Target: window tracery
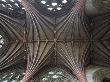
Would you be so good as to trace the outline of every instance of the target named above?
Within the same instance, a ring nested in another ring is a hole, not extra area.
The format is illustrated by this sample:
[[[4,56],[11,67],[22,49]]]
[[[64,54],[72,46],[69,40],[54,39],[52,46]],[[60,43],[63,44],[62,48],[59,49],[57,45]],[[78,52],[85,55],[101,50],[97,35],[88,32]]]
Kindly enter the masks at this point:
[[[16,18],[20,18],[21,17],[22,19],[22,14],[24,17],[25,12],[23,6],[21,5],[19,0],[0,0],[0,12],[9,16]]]
[[[57,68],[54,68],[50,69],[45,72],[41,74],[40,73],[39,79],[35,82],[72,82],[73,81],[78,82],[78,80],[65,70],[63,69]]]
[[[62,16],[66,14],[68,13],[66,12],[70,12],[69,11],[74,5],[76,1],[77,0],[34,0],[33,5],[34,3],[34,5],[37,9],[38,11],[44,15],[49,16],[57,16],[55,15],[59,16]]]

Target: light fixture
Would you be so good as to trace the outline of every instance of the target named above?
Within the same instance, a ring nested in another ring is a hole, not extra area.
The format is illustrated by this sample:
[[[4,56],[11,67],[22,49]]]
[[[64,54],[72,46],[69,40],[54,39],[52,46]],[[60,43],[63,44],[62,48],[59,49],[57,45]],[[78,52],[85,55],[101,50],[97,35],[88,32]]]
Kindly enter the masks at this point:
[[[6,2],[6,0],[1,0],[4,2]]]
[[[54,9],[51,7],[49,7],[48,10],[52,11]]]
[[[1,34],[0,36],[0,47],[1,49],[4,43],[4,40]]]
[[[2,35],[0,35],[0,38],[2,38]]]
[[[50,73],[49,71],[49,74],[53,74],[55,73],[51,71]]]
[[[42,4],[46,4],[46,1],[44,0],[41,1]]]
[[[23,0],[18,0],[20,2]]]
[[[46,78],[41,79],[44,81],[49,80]]]
[[[2,45],[0,45],[0,48],[2,48]]]
[[[15,73],[10,73],[13,74]]]
[[[61,10],[62,8],[61,7],[57,7],[57,10]]]
[[[49,6],[48,4],[47,6]]]
[[[52,3],[52,6],[57,6],[57,3]]]
[[[8,8],[8,9],[13,10],[12,8]]]
[[[18,7],[20,6],[16,3],[14,4]]]
[[[4,39],[2,39],[4,38],[0,39],[0,43],[3,44],[4,44]]]
[[[9,0],[12,2],[14,2],[14,0]]]
[[[62,3],[66,4],[68,1],[67,0],[63,0]]]
[[[52,6],[57,6],[58,3],[54,0],[52,2]]]
[[[24,6],[22,9],[25,10]]]
[[[6,4],[10,7],[12,7],[12,5],[10,4]]]
[[[3,3],[2,6],[2,7],[6,7]]]
[[[53,75],[54,80],[55,79],[59,77],[58,75]]]

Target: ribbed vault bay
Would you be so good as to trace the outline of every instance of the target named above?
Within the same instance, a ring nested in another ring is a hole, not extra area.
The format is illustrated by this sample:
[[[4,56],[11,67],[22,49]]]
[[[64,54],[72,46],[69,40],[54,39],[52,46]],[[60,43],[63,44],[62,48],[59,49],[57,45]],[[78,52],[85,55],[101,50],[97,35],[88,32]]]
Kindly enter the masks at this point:
[[[32,5],[33,1],[30,2],[26,0],[22,0],[21,3],[26,13],[26,18],[21,21],[20,20],[22,19],[16,19],[3,14],[0,14],[0,28],[3,32],[1,35],[5,37],[4,40],[6,37],[6,46],[7,47],[3,46],[5,50],[0,53],[0,72],[8,67],[12,66],[17,63],[17,62],[22,60],[27,62],[26,64],[25,73],[24,77],[22,81],[25,82],[29,82],[37,73],[43,69],[46,65],[53,66],[63,65],[67,67],[77,79],[81,82],[87,82],[85,71],[86,66],[90,65],[91,64],[107,66],[109,67],[110,66],[109,62],[110,62],[109,58],[110,56],[110,42],[109,44],[110,35],[109,37],[110,31],[110,25],[109,21],[110,15],[108,14],[100,16],[94,17],[89,17],[85,15],[84,10],[85,0],[78,0],[76,3],[66,15],[61,17],[48,17],[39,13],[39,11]]]

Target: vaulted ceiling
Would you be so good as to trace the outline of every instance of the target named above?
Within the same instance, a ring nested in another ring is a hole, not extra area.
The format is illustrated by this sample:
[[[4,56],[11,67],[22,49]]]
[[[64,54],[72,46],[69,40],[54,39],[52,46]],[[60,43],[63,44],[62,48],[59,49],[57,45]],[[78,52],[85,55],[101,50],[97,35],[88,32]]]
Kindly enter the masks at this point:
[[[110,8],[108,4],[110,3],[109,0],[106,4],[102,10],[99,8],[100,5],[102,8],[102,0],[97,0],[92,2],[91,0],[85,1],[87,0],[78,0],[74,2],[74,1],[69,5],[68,5],[67,9],[62,9],[62,11],[47,11],[44,8],[45,12],[43,11],[42,6],[38,8],[36,5],[39,4],[33,0],[22,0],[20,3],[16,0],[12,4],[12,10],[8,9],[8,7],[4,8],[3,9],[3,5],[9,5],[8,3],[1,0],[0,17],[0,34],[4,40],[3,39],[4,43],[0,49],[0,71],[5,70],[9,67],[17,64],[17,66],[19,62],[23,63],[24,67],[26,66],[26,73],[23,79],[23,82],[27,82],[37,73],[44,67],[53,65],[56,66],[60,65],[65,66],[82,82],[87,82],[85,75],[85,72],[86,66],[93,64],[94,65],[98,65],[110,67],[110,16],[109,12],[108,12]],[[17,3],[19,7],[19,9],[15,8],[15,3]],[[66,6],[63,7],[66,8]],[[97,12],[100,11],[101,10],[101,12]],[[93,13],[90,12],[92,11]],[[99,2],[99,6],[98,5]]]

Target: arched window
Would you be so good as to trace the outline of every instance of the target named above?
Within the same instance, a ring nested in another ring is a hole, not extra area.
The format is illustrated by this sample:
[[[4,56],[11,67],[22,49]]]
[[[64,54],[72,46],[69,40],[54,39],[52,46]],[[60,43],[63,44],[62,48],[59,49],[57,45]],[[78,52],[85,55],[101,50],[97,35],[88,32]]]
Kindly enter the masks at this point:
[[[0,71],[0,82],[23,82],[21,81],[25,74],[24,71],[24,67],[19,65],[20,66],[11,67],[4,70]]]
[[[66,14],[70,11],[68,10],[72,10],[70,9],[75,5],[76,1],[77,0],[33,0],[36,2],[33,2],[33,4],[38,11],[44,15],[49,16],[49,17],[52,16],[52,17],[55,16],[61,16]]]
[[[46,71],[45,71],[39,75],[35,82],[79,82],[77,79],[65,70],[60,68],[55,68],[57,67],[53,68],[52,68]]]
[[[25,14],[25,12],[23,6],[21,5],[19,0],[0,0],[0,13],[7,15],[14,18],[20,18],[20,19],[24,18]]]

